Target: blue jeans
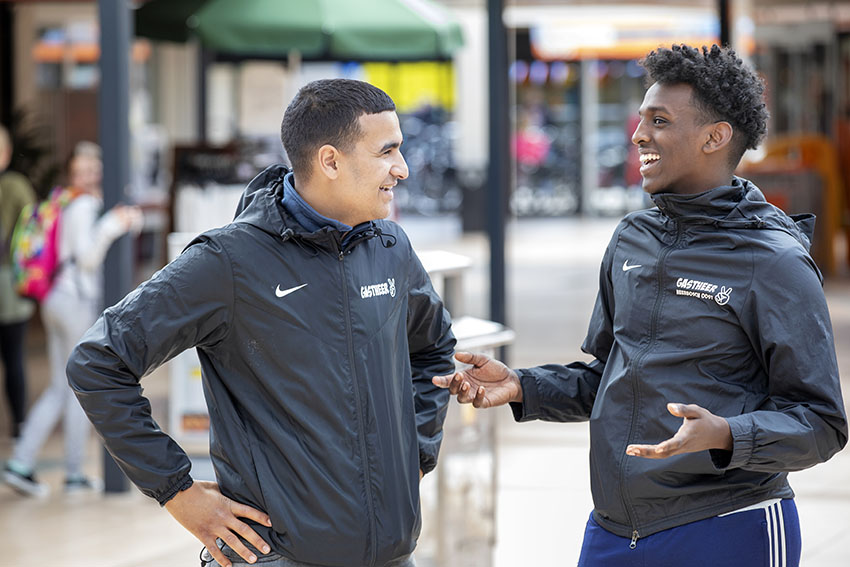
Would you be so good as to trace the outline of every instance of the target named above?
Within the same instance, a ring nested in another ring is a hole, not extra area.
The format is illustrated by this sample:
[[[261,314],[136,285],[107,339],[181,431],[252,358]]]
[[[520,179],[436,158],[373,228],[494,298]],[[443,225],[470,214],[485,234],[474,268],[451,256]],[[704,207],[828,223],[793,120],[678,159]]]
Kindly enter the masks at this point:
[[[799,521],[793,499],[786,499],[767,508],[739,512],[705,519],[662,531],[637,540],[634,549],[630,548],[631,540],[608,532],[598,525],[591,516],[587,524],[578,567],[708,567],[798,567],[801,553],[801,541]]]
[[[253,565],[263,567],[319,567],[315,565],[303,563],[292,560],[274,552],[264,555],[258,555],[258,560]],[[231,561],[234,567],[239,567],[252,565],[248,563],[228,546],[225,545],[221,550]],[[407,556],[393,561],[383,567],[417,567],[412,554]],[[201,567],[220,567],[220,564],[212,558],[205,547],[201,554]]]

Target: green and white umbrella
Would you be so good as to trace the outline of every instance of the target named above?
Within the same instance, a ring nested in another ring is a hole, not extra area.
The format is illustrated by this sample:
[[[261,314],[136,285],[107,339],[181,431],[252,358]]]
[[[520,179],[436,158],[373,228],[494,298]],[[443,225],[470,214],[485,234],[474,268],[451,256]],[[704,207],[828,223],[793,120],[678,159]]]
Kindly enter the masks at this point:
[[[153,39],[183,42],[193,36],[198,37],[204,46],[212,50],[237,55],[282,56],[296,50],[306,59],[394,61],[399,60],[435,60],[449,58],[463,42],[460,26],[445,9],[429,0],[150,0],[136,9],[136,35]]]

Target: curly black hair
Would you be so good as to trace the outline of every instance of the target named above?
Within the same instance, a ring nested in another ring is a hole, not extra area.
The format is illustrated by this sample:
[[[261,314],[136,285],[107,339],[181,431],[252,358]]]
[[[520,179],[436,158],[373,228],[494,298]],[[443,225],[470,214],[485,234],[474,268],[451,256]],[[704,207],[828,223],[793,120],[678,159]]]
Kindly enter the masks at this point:
[[[700,49],[685,45],[673,45],[671,49],[660,48],[649,53],[640,63],[647,72],[648,86],[655,82],[665,85],[686,84],[692,87],[696,104],[707,122],[728,121],[733,127],[733,148],[730,157],[735,165],[747,149],[755,149],[766,136],[769,113],[763,98],[765,87],[763,80],[740,60],[732,49],[712,45],[710,49],[704,46]]]

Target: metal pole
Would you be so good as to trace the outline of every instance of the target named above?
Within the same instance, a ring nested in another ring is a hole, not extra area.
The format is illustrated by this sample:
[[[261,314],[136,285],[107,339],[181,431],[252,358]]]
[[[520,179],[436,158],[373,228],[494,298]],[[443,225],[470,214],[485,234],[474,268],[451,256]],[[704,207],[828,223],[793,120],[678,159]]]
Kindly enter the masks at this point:
[[[197,80],[198,87],[197,96],[197,135],[199,144],[206,144],[207,140],[207,117],[208,95],[208,74],[209,66],[213,58],[212,53],[201,44],[198,47]]]
[[[12,8],[11,4],[0,3],[0,123],[9,128],[13,111],[13,89],[12,89],[14,73],[13,67],[14,63],[14,46],[12,34],[14,29]]]
[[[100,36],[100,45],[99,132],[100,143],[103,153],[103,173],[104,205],[107,209],[126,200],[125,191],[130,179],[129,82],[130,54],[132,31],[131,8],[126,0],[98,0]],[[132,251],[130,237],[124,236],[114,243],[106,257],[104,269],[104,299],[107,306],[117,302],[130,290],[132,283]],[[103,456],[104,489],[108,493],[128,491],[128,481],[110,455],[104,449]]]
[[[504,0],[488,0],[488,15],[489,59],[488,64],[489,106],[489,157],[487,183],[489,197],[487,206],[488,214],[488,230],[490,246],[490,319],[500,323],[506,323],[505,256],[505,240],[506,204],[510,174],[509,135],[509,117],[507,35],[503,20]]]
[[[718,0],[718,14],[720,27],[719,34],[719,38],[721,46],[731,46],[732,30],[730,4],[730,0]]]
[[[593,195],[598,189],[599,185],[598,142],[599,120],[598,81],[595,70],[597,60],[583,59],[580,64],[581,76],[580,74],[581,144],[581,194],[579,209],[582,214],[587,214],[593,212],[591,205]]]

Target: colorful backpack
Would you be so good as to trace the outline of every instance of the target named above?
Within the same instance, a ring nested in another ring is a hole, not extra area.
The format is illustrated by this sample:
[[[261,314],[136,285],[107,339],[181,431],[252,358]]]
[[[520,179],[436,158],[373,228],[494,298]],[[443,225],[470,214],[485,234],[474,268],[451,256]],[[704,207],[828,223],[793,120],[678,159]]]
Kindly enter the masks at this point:
[[[52,190],[48,199],[37,204],[24,207],[12,234],[10,248],[12,269],[17,292],[22,296],[41,301],[46,297],[52,286],[59,268],[58,228],[62,210],[81,193],[78,189],[57,187]]]

